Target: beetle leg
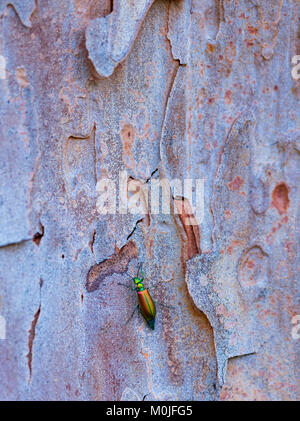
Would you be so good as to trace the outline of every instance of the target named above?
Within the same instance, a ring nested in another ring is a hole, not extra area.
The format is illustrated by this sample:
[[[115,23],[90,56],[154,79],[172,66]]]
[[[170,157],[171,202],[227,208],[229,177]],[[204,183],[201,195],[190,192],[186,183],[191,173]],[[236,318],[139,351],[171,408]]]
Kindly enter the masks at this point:
[[[154,303],[164,307],[173,309],[176,307],[174,306],[169,306],[165,304],[158,302],[154,301],[156,302]]]
[[[120,285],[132,290],[132,291],[136,291],[136,289],[131,286],[118,282],[118,285]]]
[[[140,305],[137,305],[129,318],[126,322],[125,324],[128,324],[131,319],[132,319],[135,313],[139,306]]]

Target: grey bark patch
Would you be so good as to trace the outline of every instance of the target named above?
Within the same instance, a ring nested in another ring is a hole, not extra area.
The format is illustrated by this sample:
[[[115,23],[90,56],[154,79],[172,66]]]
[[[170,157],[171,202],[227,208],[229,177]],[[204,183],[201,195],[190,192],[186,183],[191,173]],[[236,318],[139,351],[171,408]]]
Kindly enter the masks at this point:
[[[87,28],[86,37],[86,46],[89,53],[89,57],[96,71],[100,77],[107,77],[111,76],[115,69],[126,57],[129,53],[132,47],[142,23],[146,15],[154,0],[141,0],[133,2],[126,0],[115,0],[113,7],[113,11],[105,17],[92,20]]]

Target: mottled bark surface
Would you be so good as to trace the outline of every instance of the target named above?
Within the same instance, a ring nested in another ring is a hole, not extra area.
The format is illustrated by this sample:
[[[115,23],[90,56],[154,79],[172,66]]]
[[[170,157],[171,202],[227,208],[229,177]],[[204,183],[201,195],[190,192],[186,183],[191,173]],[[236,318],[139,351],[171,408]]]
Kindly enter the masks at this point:
[[[292,58],[300,52],[300,6],[298,0],[135,0],[42,0],[0,0],[0,181],[0,313],[6,320],[6,339],[0,339],[0,400],[138,400],[148,393],[147,400],[299,400],[300,339],[292,338],[292,318],[300,312],[299,257],[299,199],[300,81],[292,77]],[[126,183],[144,186],[157,179],[204,179],[204,219],[196,226],[188,226],[189,204],[185,197],[170,199],[170,214],[101,214],[97,207],[97,183],[106,178],[117,181],[122,170],[127,170]],[[151,331],[139,313],[126,323],[136,305],[136,294],[118,283],[128,284],[140,261],[144,261],[145,283],[156,301],[173,307],[157,306],[156,329]]]

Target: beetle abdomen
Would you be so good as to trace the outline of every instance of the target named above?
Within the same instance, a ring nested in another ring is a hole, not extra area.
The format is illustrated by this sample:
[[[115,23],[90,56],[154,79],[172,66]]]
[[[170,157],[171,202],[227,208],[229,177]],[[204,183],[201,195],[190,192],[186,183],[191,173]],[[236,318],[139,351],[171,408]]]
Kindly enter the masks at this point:
[[[154,321],[156,314],[156,309],[155,304],[149,293],[147,289],[142,290],[144,291],[139,291],[137,292],[138,296],[139,307],[142,314],[145,319],[148,323],[151,328],[154,329]]]

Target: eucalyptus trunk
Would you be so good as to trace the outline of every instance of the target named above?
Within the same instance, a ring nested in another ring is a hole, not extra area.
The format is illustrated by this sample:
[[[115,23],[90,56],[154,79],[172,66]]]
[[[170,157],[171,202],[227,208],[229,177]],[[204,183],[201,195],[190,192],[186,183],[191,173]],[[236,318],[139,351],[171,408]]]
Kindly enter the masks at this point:
[[[299,236],[299,220],[300,60],[300,5],[298,0],[114,0],[0,0],[0,87],[1,93],[0,160],[0,400],[143,400],[193,400],[299,400],[300,333]],[[141,262],[145,286],[156,303],[155,330],[150,329],[138,308],[131,318],[138,301],[132,280]]]

